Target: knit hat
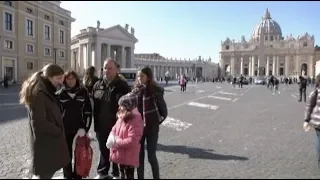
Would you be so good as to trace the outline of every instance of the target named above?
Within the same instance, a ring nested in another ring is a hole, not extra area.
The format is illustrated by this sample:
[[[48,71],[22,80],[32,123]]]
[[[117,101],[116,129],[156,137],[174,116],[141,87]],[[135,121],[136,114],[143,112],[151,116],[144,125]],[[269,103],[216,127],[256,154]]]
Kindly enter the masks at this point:
[[[118,102],[119,106],[125,107],[128,111],[130,111],[137,107],[138,100],[138,96],[136,96],[133,92],[132,94],[131,92],[127,94],[122,96],[119,100]]]

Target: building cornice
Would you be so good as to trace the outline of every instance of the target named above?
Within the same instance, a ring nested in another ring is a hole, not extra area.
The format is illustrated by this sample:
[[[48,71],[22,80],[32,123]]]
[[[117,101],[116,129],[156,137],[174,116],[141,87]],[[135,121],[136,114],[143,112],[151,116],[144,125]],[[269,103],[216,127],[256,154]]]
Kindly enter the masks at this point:
[[[33,5],[37,6],[50,12],[54,14],[56,14],[69,20],[72,22],[75,22],[76,20],[75,18],[71,17],[71,13],[70,11],[56,5],[52,4],[53,8],[51,9],[46,7],[42,5],[37,1],[26,1],[29,3]],[[67,12],[67,16],[66,14],[63,14],[59,12],[56,10],[55,9],[55,8],[60,9]],[[21,2],[23,2],[22,0]]]

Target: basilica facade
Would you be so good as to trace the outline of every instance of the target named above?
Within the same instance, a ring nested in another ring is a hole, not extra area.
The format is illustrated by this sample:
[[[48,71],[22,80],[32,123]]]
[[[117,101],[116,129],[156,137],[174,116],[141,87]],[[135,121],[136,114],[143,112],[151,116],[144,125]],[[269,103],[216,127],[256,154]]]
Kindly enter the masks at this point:
[[[314,36],[307,33],[301,36],[296,37],[296,38],[291,35],[284,37],[280,26],[276,21],[271,18],[270,13],[267,8],[261,22],[254,28],[251,38],[247,41],[243,35],[241,41],[237,42],[228,38],[224,41],[221,42],[220,60],[221,74],[223,76],[237,76],[241,75],[248,76],[266,76],[270,75],[279,76],[298,76],[300,75],[312,77],[315,75],[315,64],[316,60],[315,41]]]

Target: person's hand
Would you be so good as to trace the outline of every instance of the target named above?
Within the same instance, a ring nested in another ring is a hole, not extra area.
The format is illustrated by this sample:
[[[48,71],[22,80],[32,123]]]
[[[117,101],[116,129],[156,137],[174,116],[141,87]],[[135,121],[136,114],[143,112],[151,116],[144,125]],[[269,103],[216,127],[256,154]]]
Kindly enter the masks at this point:
[[[159,126],[160,125],[163,123],[164,119],[164,117],[160,116]]]
[[[81,128],[79,130],[78,128],[77,135],[80,137],[82,137],[86,135],[86,133],[85,129]]]
[[[116,136],[114,136],[114,145],[118,143],[120,138]]]
[[[108,138],[106,143],[106,147],[109,149],[113,147],[115,143],[115,137],[111,132]]]
[[[303,124],[303,128],[305,132],[309,131],[311,128],[311,127],[308,122],[304,122]]]

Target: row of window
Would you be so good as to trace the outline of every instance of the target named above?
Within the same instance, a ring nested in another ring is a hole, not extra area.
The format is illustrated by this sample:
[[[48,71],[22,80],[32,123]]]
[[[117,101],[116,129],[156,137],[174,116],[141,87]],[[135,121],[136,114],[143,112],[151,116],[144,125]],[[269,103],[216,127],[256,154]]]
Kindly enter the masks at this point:
[[[33,70],[34,68],[34,63],[32,62],[26,62],[27,70]],[[64,70],[65,69],[65,65],[64,64],[60,64],[60,68],[61,66]],[[47,65],[49,63],[44,63],[43,66]]]
[[[303,47],[307,47],[308,45],[307,41],[306,43],[305,41],[303,44]],[[226,47],[225,45],[225,49],[228,50],[231,48],[227,45]],[[290,48],[294,48],[294,44],[292,44],[291,43]],[[284,45],[282,42],[281,47],[284,47]],[[270,45],[270,47],[273,47],[273,45]],[[237,49],[239,49],[239,46],[237,46]]]
[[[5,30],[7,31],[11,31],[12,33],[14,24],[13,18],[13,16],[11,13],[5,12],[5,18],[4,16],[5,26]],[[26,36],[29,36],[34,37],[35,34],[34,33],[35,28],[34,24],[35,24],[33,20],[26,18],[25,27]],[[44,40],[52,41],[51,40],[51,34],[52,34],[51,30],[51,26],[47,25],[44,25]],[[59,40],[60,44],[64,44],[65,42],[65,32],[62,30],[60,30],[59,33]]]
[[[8,6],[13,7],[13,5],[12,1],[5,1],[4,4]],[[34,15],[33,10],[30,8],[26,8],[26,12],[30,14]],[[44,18],[47,20],[50,20],[50,16],[46,14],[45,14]],[[64,23],[61,19],[59,22],[60,25],[64,26]],[[38,1],[38,3],[42,3],[42,1]]]
[[[14,46],[13,41],[9,40],[5,40],[4,44],[4,48],[8,50],[13,50],[14,48]],[[28,44],[27,42],[26,47],[26,51],[24,52],[32,54],[34,53],[35,45],[33,44]],[[52,52],[51,54],[51,50],[53,49],[46,47],[44,49],[44,55],[47,56],[51,56]],[[59,50],[59,57],[64,58],[65,56],[65,51],[61,50]]]

